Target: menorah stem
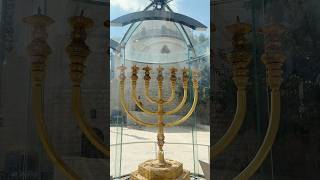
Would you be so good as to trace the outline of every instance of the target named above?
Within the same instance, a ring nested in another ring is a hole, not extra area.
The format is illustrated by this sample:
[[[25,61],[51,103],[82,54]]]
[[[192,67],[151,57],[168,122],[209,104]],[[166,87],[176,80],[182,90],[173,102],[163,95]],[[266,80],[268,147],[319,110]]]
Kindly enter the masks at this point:
[[[160,101],[163,101],[163,82],[158,80],[158,102],[159,100],[158,104],[160,105],[161,103],[162,106],[161,107],[163,108],[163,102]]]
[[[163,115],[160,114],[158,117],[158,132],[157,137],[159,150],[158,153],[158,160],[160,165],[165,165],[165,161],[163,148],[165,136],[164,135],[164,128]],[[163,104],[159,104],[158,107],[159,110],[162,109]]]
[[[158,153],[158,160],[160,165],[165,165],[166,163],[165,161],[163,149],[165,136],[164,135],[164,126],[163,117],[164,113],[163,106],[164,101],[163,100],[163,79],[164,79],[162,74],[163,68],[159,67],[158,70],[158,78],[157,76],[158,84],[158,123],[158,132],[157,137],[159,150]]]

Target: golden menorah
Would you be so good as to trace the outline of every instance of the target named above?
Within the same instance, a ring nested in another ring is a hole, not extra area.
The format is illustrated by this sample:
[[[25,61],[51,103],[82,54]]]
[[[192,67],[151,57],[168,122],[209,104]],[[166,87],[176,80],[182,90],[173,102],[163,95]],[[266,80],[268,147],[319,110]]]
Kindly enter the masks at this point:
[[[265,51],[261,58],[262,61],[266,67],[267,75],[267,84],[271,92],[270,101],[271,99],[270,107],[269,124],[263,141],[259,148],[259,149],[255,156],[250,162],[237,176],[232,179],[236,180],[246,180],[253,176],[265,160],[273,145],[278,131],[280,120],[280,115],[281,99],[280,92],[282,81],[282,66],[284,63],[286,58],[284,53],[282,50],[282,45],[281,40],[282,36],[287,30],[285,27],[279,24],[271,24],[260,29],[259,32],[263,34],[265,39]],[[233,49],[229,56],[232,66],[233,80],[237,89],[237,105],[233,120],[230,126],[222,137],[214,144],[210,147],[211,154],[210,158],[214,159],[219,155],[225,151],[228,146],[232,143],[240,130],[245,119],[247,111],[247,88],[249,76],[248,74],[249,70],[248,66],[250,63],[252,57],[249,42],[246,37],[251,31],[251,27],[249,24],[241,22],[239,17],[237,17],[237,22],[226,27],[226,30],[233,34],[232,41]]]
[[[46,121],[44,113],[44,86],[46,71],[46,65],[48,57],[51,53],[51,49],[47,42],[48,35],[47,30],[48,26],[54,23],[54,20],[48,16],[41,14],[41,11],[39,7],[38,14],[24,18],[23,21],[33,27],[32,36],[32,42],[28,45],[27,50],[31,58],[32,63],[31,67],[32,83],[32,108],[37,130],[42,144],[49,158],[52,162],[68,179],[77,180],[85,179],[77,172],[68,166],[61,156],[57,153],[55,148],[49,140],[49,136],[45,121]],[[85,42],[87,35],[86,30],[93,26],[93,21],[89,18],[84,16],[82,11],[80,16],[74,16],[69,19],[69,23],[73,29],[70,43],[66,49],[66,53],[68,53],[70,61],[70,78],[72,82],[72,111],[77,124],[82,133],[83,133],[90,142],[98,150],[104,154],[106,158],[109,158],[109,148],[98,136],[94,131],[88,122],[85,115],[82,104],[81,89],[81,84],[84,77],[85,62],[90,53],[90,49]]]
[[[171,84],[171,96],[166,100],[163,95],[163,67],[158,67],[158,98],[152,98],[149,94],[149,89],[151,77],[150,74],[151,68],[147,66],[142,69],[146,72],[144,78],[146,99],[159,107],[155,113],[149,110],[138,102],[136,91],[139,67],[133,65],[131,80],[132,90],[131,94],[133,99],[137,105],[145,114],[156,115],[158,119],[158,123],[145,122],[133,115],[129,110],[124,99],[125,71],[126,67],[122,66],[120,69],[120,95],[121,105],[131,120],[141,125],[149,127],[158,127],[158,137],[157,135],[159,150],[157,160],[150,160],[140,165],[138,171],[132,173],[132,179],[139,179],[139,176],[149,177],[146,179],[189,179],[189,172],[182,169],[182,164],[176,161],[165,159],[163,150],[164,140],[164,128],[178,125],[184,122],[191,116],[195,109],[198,99],[198,72],[192,72],[193,94],[193,100],[192,107],[186,115],[175,121],[164,123],[164,116],[177,113],[185,105],[188,95],[189,70],[185,69],[182,70],[182,77],[184,93],[181,102],[171,111],[164,112],[164,105],[168,104],[175,99],[176,79],[177,68],[170,68],[171,74],[170,80]],[[23,21],[33,26],[32,41],[27,48],[32,60],[31,70],[32,78],[32,108],[35,121],[39,136],[44,148],[50,159],[69,179],[77,180],[84,179],[65,163],[55,150],[54,146],[50,142],[46,127],[45,120],[43,103],[44,97],[44,85],[46,70],[46,62],[51,51],[50,47],[47,42],[47,27],[55,22],[50,17],[42,15],[40,10],[38,14],[25,18]],[[255,157],[243,171],[233,179],[240,180],[245,180],[250,178],[262,164],[272,147],[278,130],[280,118],[280,88],[282,80],[282,72],[281,68],[284,62],[285,56],[281,49],[281,36],[286,31],[286,27],[276,24],[262,28],[261,31],[265,36],[265,52],[261,58],[266,66],[267,72],[267,81],[268,85],[271,90],[271,107],[269,124],[266,135]],[[91,143],[109,159],[109,147],[102,142],[90,126],[86,119],[83,111],[81,95],[81,83],[84,76],[85,62],[90,53],[90,49],[85,42],[87,36],[85,31],[93,26],[93,22],[90,18],[84,17],[83,13],[79,16],[70,17],[69,22],[73,29],[72,34],[72,40],[66,50],[71,61],[70,66],[70,77],[72,81],[72,108],[75,119],[80,129]],[[237,88],[237,109],[231,126],[218,142],[211,147],[211,158],[215,158],[225,150],[235,138],[241,127],[245,118],[246,110],[246,89],[248,82],[248,66],[251,60],[251,53],[248,47],[248,42],[245,36],[251,31],[251,27],[247,24],[241,23],[238,17],[237,23],[227,27],[227,30],[233,33],[233,50],[230,57],[233,69],[233,79]]]
[[[158,149],[157,160],[150,160],[145,162],[140,165],[138,170],[131,174],[132,180],[144,178],[147,179],[189,179],[189,172],[183,169],[182,164],[173,160],[168,160],[164,158],[164,154],[163,147],[165,142],[164,127],[169,127],[176,126],[186,121],[193,113],[196,107],[198,100],[198,72],[194,71],[192,73],[193,95],[193,102],[191,107],[187,114],[175,121],[164,123],[164,115],[171,115],[176,113],[182,109],[186,103],[188,95],[189,69],[183,68],[182,73],[183,92],[183,97],[180,103],[172,110],[165,112],[164,109],[164,105],[172,103],[174,101],[175,97],[177,78],[176,74],[178,70],[174,67],[170,68],[171,95],[166,100],[163,94],[163,86],[164,78],[163,74],[164,68],[160,66],[157,69],[158,74],[156,79],[158,84],[158,93],[157,98],[151,97],[149,93],[150,80],[151,80],[150,72],[153,68],[147,66],[142,69],[145,71],[144,80],[144,90],[146,98],[149,102],[157,105],[157,111],[152,111],[141,105],[137,98],[137,89],[138,73],[139,69],[136,65],[132,66],[131,85],[131,98],[142,111],[147,114],[157,116],[157,123],[152,123],[143,121],[129,111],[126,101],[125,100],[125,82],[126,78],[125,73],[126,67],[122,65],[119,68],[120,72],[119,79],[120,92],[119,93],[121,105],[131,121],[147,127],[158,127],[157,137]]]

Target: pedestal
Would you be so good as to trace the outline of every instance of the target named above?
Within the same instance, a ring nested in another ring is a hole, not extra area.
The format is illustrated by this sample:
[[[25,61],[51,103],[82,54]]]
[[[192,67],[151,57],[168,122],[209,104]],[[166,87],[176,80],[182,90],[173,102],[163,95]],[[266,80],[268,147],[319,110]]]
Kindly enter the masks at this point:
[[[139,165],[138,170],[134,172],[130,175],[130,180],[190,180],[190,172],[186,170],[183,169],[183,164],[177,161],[166,159],[166,165],[164,166],[159,166],[158,160],[149,160]]]

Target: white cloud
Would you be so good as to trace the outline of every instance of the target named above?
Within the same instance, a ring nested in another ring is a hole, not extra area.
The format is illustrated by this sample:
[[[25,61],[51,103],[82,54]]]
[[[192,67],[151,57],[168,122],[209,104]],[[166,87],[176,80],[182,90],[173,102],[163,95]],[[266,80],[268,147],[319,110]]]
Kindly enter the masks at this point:
[[[143,10],[147,5],[149,5],[151,1],[149,0],[110,0],[110,5],[114,7],[118,7],[125,11],[131,12]],[[178,9],[178,5],[181,0],[173,0],[173,1],[169,3],[169,6],[175,11],[179,10]]]

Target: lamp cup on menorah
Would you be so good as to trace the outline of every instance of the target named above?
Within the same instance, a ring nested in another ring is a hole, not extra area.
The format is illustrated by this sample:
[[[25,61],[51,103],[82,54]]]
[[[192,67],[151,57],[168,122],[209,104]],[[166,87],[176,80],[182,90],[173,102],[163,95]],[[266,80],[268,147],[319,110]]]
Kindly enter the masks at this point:
[[[158,152],[157,159],[148,160],[139,165],[138,170],[132,173],[131,174],[131,179],[135,180],[146,179],[150,180],[171,179],[184,179],[182,180],[190,179],[190,172],[183,169],[183,164],[175,160],[165,159],[163,147],[165,143],[164,128],[176,126],[186,121],[193,113],[198,101],[198,72],[194,71],[192,73],[193,95],[193,102],[191,107],[187,114],[175,121],[165,123],[164,116],[174,114],[181,110],[185,106],[188,95],[189,69],[184,68],[182,71],[183,91],[184,91],[182,101],[173,109],[166,112],[164,110],[164,106],[173,102],[175,95],[177,81],[176,72],[177,74],[177,69],[173,67],[169,69],[171,73],[170,79],[171,85],[171,95],[166,99],[163,94],[163,86],[164,78],[163,74],[164,68],[160,66],[157,68],[158,76],[157,74],[158,92],[157,98],[151,97],[149,93],[149,87],[151,79],[150,73],[151,67],[147,66],[142,69],[145,71],[144,80],[144,87],[146,99],[150,102],[157,105],[157,111],[152,111],[143,106],[138,102],[137,95],[137,89],[138,73],[139,69],[136,65],[132,66],[131,85],[131,98],[135,103],[145,114],[157,116],[157,123],[147,122],[140,119],[130,112],[125,101],[125,82],[126,78],[125,73],[126,67],[122,65],[119,67],[120,73],[119,79],[120,89],[120,98],[121,106],[128,116],[128,118],[138,124],[148,127],[158,127],[157,138],[159,151]]]

